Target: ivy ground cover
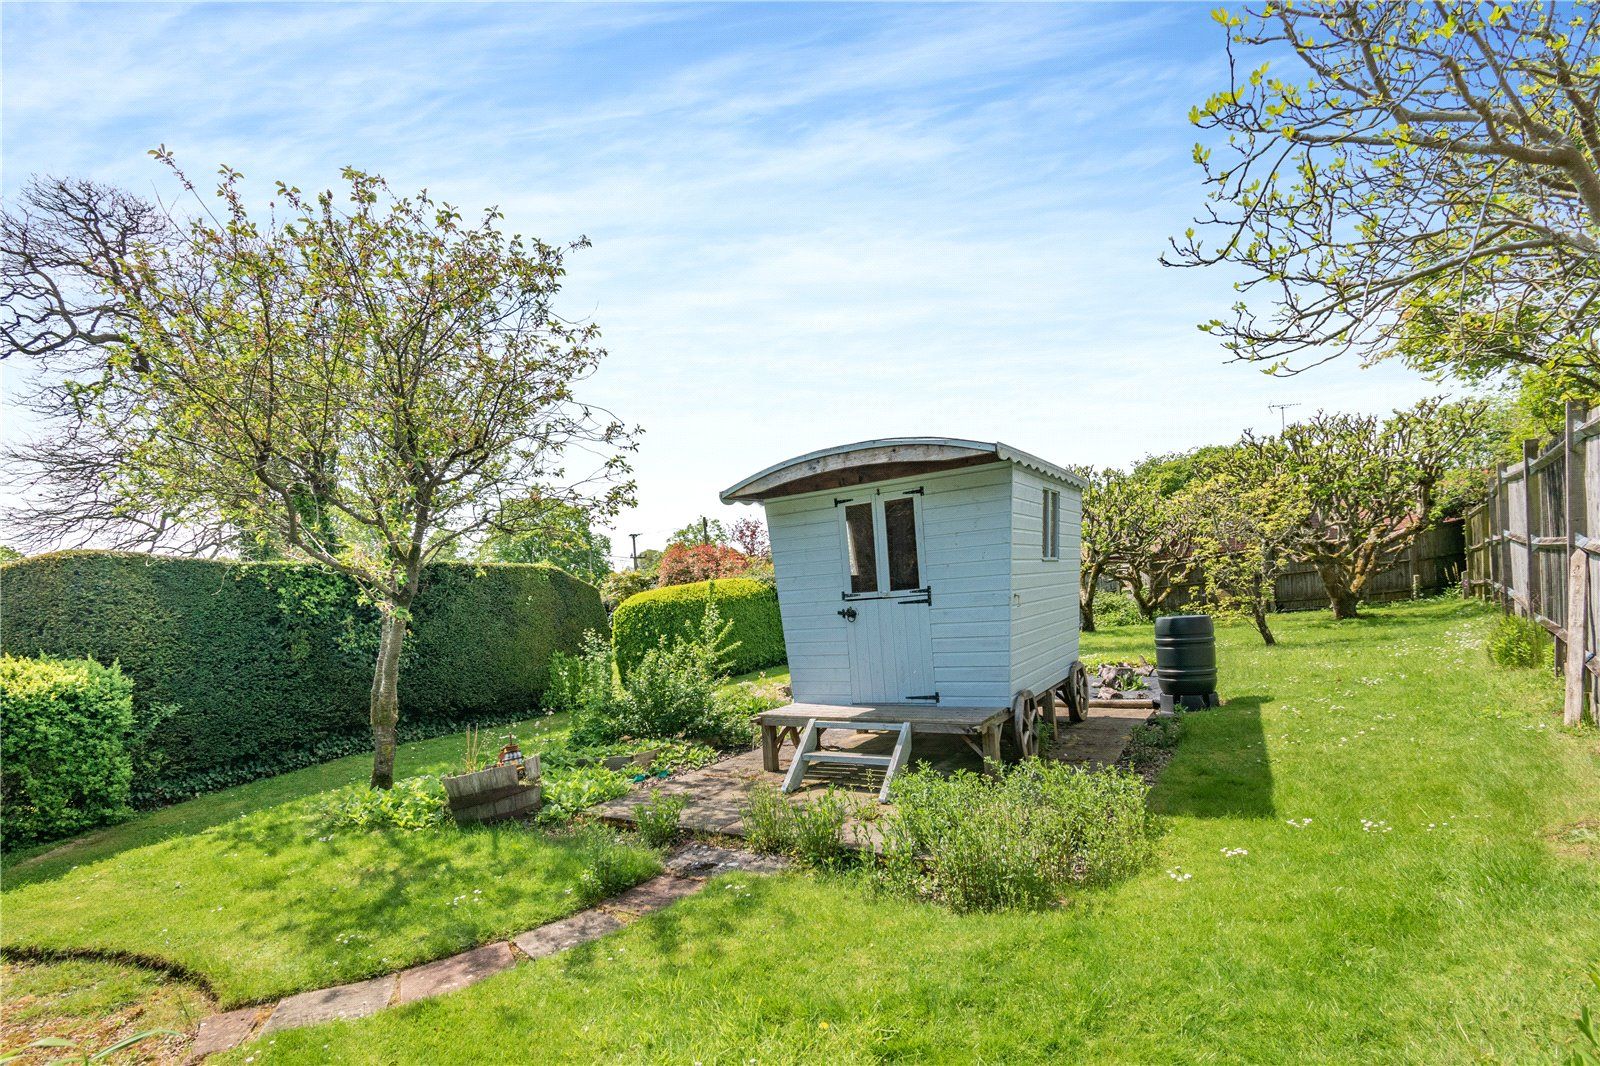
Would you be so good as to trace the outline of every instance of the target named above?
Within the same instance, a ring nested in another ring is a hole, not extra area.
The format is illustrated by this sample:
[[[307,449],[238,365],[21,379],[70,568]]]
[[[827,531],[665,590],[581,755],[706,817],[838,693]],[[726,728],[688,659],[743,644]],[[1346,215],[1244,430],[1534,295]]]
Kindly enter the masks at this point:
[[[1370,610],[1363,619],[1334,623],[1321,614],[1281,617],[1281,647],[1264,649],[1250,628],[1223,627],[1220,648],[1225,708],[1189,715],[1178,749],[1150,796],[1167,829],[1146,872],[1048,913],[964,914],[875,895],[859,876],[731,876],[610,938],[506,972],[459,993],[354,1021],[276,1035],[231,1052],[230,1062],[477,1062],[487,1041],[563,1061],[830,1062],[1028,1060],[1343,1062],[1555,1061],[1571,1046],[1587,968],[1600,960],[1600,861],[1592,825],[1600,806],[1600,736],[1560,730],[1555,684],[1545,670],[1498,670],[1482,650],[1494,616],[1476,604],[1445,600]],[[1123,658],[1152,653],[1149,627],[1129,627],[1086,636],[1085,653]]]

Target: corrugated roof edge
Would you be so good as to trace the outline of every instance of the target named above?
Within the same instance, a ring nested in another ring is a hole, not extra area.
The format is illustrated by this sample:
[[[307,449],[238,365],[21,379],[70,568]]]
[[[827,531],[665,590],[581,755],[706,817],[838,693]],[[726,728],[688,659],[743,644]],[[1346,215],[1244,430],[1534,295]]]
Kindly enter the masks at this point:
[[[943,445],[992,452],[998,460],[1011,462],[1062,480],[1081,489],[1088,489],[1088,483],[1080,476],[1064,468],[1004,443],[941,437],[900,437],[876,439],[820,449],[778,462],[743,479],[719,493],[719,498],[726,503],[730,498],[750,484],[787,467],[829,456],[846,454],[850,452],[895,445]]]

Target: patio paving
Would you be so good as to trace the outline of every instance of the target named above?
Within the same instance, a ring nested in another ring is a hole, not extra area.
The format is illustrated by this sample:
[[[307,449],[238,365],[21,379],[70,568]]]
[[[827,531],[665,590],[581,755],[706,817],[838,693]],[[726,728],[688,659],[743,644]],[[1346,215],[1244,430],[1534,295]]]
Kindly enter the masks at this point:
[[[680,826],[695,833],[743,837],[742,813],[750,790],[759,781],[781,788],[784,774],[764,771],[759,750],[728,757],[702,769],[641,783],[627,794],[592,809],[600,819],[629,826],[636,820],[635,808],[651,799],[652,792],[684,796],[687,802],[680,819]],[[1133,728],[1148,721],[1156,712],[1147,705],[1091,709],[1085,721],[1070,725],[1062,714],[1056,740],[1043,755],[1051,760],[1086,766],[1112,765],[1122,756]],[[880,844],[871,819],[880,808],[877,797],[883,771],[873,768],[823,765],[812,768],[792,798],[803,803],[824,795],[830,786],[857,799],[866,818],[852,818],[846,825],[846,838],[855,846],[876,848]],[[919,733],[913,740],[913,765],[928,765],[945,772],[982,769],[979,757],[956,736]],[[893,747],[893,736],[882,734],[847,734],[830,731],[827,746],[866,753],[887,754]],[[791,741],[780,747],[780,764],[786,771],[795,748]]]

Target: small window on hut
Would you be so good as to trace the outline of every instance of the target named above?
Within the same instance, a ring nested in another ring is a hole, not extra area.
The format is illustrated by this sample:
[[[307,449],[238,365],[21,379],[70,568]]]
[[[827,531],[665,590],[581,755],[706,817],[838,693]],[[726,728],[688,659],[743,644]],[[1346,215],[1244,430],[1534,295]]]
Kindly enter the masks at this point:
[[[916,589],[920,586],[916,534],[915,504],[910,497],[885,501],[884,510],[889,576],[889,591],[894,592]]]
[[[1060,556],[1060,492],[1046,488],[1042,492],[1042,557],[1046,560],[1057,560]]]
[[[849,504],[845,510],[846,533],[850,576],[850,592],[855,593],[869,593],[878,591],[875,535],[872,503]]]

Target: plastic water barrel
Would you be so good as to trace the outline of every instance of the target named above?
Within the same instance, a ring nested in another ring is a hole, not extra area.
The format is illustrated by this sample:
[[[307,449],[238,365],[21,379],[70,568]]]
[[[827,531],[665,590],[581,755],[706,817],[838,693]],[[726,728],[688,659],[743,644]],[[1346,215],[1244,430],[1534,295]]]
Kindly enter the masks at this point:
[[[1174,696],[1204,696],[1216,691],[1217,671],[1213,618],[1206,615],[1170,615],[1156,618],[1155,625],[1157,678],[1163,693]]]

